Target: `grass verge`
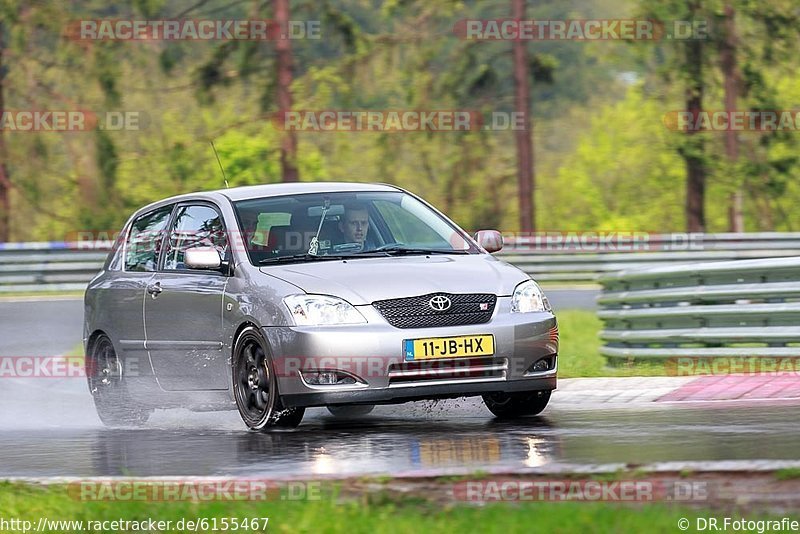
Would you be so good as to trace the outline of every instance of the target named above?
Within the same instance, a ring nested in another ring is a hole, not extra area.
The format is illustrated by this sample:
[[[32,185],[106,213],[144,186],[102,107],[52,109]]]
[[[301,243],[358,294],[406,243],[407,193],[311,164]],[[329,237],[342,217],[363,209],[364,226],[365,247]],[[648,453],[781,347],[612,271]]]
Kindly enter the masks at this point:
[[[563,310],[557,312],[560,339],[558,368],[559,378],[624,376],[662,376],[666,374],[664,363],[658,361],[650,362],[616,363],[612,366],[606,358],[600,354],[601,341],[598,334],[602,328],[602,322],[596,315],[595,311],[581,310]]]
[[[684,517],[694,526],[697,517],[705,518],[720,515],[715,512],[658,505],[628,506],[600,503],[496,503],[479,506],[437,504],[421,499],[391,500],[371,497],[342,502],[329,498],[315,501],[219,502],[157,502],[137,501],[85,502],[72,498],[64,486],[39,487],[21,484],[0,483],[0,509],[5,520],[17,519],[31,522],[35,527],[42,516],[49,520],[82,521],[83,532],[103,532],[86,522],[121,521],[171,521],[170,532],[195,531],[184,524],[186,520],[196,521],[205,519],[205,527],[196,530],[211,531],[215,518],[218,531],[223,518],[249,519],[269,518],[267,532],[389,533],[402,532],[470,532],[478,530],[484,532],[677,532],[679,521]],[[77,531],[76,526],[62,525],[56,531],[64,532]],[[240,531],[264,532],[262,519],[256,529],[248,528]],[[117,531],[135,531],[122,525]],[[184,528],[176,528],[183,518]]]

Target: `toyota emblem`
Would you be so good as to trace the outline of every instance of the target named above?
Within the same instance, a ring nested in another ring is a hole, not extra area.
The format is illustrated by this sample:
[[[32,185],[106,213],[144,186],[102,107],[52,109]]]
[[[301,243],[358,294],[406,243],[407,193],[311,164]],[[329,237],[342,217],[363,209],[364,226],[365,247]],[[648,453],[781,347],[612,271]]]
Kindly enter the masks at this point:
[[[432,309],[436,311],[441,312],[448,310],[451,306],[451,300],[447,296],[441,295],[437,295],[429,300],[429,305]]]

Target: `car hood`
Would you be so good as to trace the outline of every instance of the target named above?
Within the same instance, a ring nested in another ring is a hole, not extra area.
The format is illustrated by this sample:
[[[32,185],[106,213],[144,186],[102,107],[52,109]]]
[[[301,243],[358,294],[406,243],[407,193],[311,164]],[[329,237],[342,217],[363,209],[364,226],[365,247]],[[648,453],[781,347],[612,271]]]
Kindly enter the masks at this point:
[[[365,305],[380,300],[428,294],[436,292],[457,293],[488,293],[504,296],[511,295],[516,285],[529,278],[524,272],[487,254],[472,254],[468,255],[441,255],[351,259],[346,261],[325,261],[287,265],[266,266],[259,269],[264,273],[290,283],[311,294],[322,294],[340,297],[355,305]]]

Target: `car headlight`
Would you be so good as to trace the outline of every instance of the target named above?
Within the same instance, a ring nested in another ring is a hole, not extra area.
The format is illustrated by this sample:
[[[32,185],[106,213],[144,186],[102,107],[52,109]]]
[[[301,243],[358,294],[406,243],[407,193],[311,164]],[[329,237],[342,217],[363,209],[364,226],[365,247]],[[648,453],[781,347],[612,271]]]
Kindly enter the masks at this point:
[[[550,303],[540,287],[534,280],[529,280],[520,284],[516,287],[512,297],[511,308],[511,313],[522,313],[546,311],[551,311]]]
[[[366,323],[366,319],[349,303],[341,299],[329,296],[304,294],[287,296],[283,300],[297,326],[339,325]]]

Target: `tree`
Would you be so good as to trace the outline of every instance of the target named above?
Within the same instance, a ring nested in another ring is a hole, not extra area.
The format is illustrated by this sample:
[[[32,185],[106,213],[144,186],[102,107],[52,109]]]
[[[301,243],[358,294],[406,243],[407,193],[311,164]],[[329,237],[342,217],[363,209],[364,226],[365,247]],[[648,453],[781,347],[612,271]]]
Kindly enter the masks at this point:
[[[738,94],[740,90],[740,78],[737,66],[736,51],[735,11],[731,1],[727,0],[724,7],[724,34],[720,44],[720,63],[724,81],[724,91],[725,109],[729,114],[736,110]],[[735,191],[731,193],[729,201],[728,232],[744,232],[743,197],[741,187],[736,187]],[[731,164],[735,165],[738,159],[738,147],[737,132],[733,129],[728,129],[725,133],[725,145],[726,155]]]
[[[704,97],[707,87],[706,79],[707,47],[703,36],[693,36],[687,39],[669,39],[656,46],[650,42],[641,43],[659,62],[660,83],[668,87],[678,85],[682,90],[685,109],[696,117],[703,109]],[[702,232],[706,230],[706,217],[705,208],[708,171],[706,141],[703,134],[690,128],[684,134],[684,139],[675,147],[683,160],[686,169],[684,214],[686,232]],[[640,0],[639,9],[641,18],[659,21],[683,21],[708,20],[707,2],[699,0]]]
[[[529,66],[525,42],[518,39],[513,41],[512,47],[513,51],[515,102],[515,109],[524,119],[525,127],[516,131],[515,136],[517,155],[517,171],[519,203],[520,231],[525,232],[535,232],[535,208],[533,204],[533,194],[535,182],[534,160],[532,134],[533,123],[530,112]],[[526,0],[512,0],[512,19],[520,21],[526,19]]]
[[[707,171],[704,159],[705,151],[705,140],[700,132],[690,129],[686,132],[687,140],[680,153],[686,164],[686,231],[691,232],[704,232],[706,228],[705,211],[705,195]],[[682,43],[685,55],[684,66],[686,74],[686,110],[696,117],[703,109],[704,82],[703,78],[704,68],[703,62],[704,44],[701,39],[690,39]],[[689,1],[687,5],[689,15],[688,20],[692,20],[698,15],[699,6],[697,1]]]
[[[279,114],[292,109],[292,101],[291,86],[293,77],[292,68],[292,59],[291,42],[287,35],[278,35],[276,42],[276,72],[277,86],[276,91]],[[288,130],[283,133],[281,143],[280,156],[283,182],[297,182],[299,178],[296,162],[297,154],[297,134],[292,130]],[[288,32],[290,16],[289,0],[273,0],[273,8],[275,20],[280,32]]]
[[[726,110],[743,109],[754,111],[770,111],[794,108],[797,101],[782,85],[793,86],[796,70],[796,51],[800,30],[800,17],[794,0],[773,0],[767,3],[750,0],[726,0],[720,14],[722,33],[718,41],[720,64],[723,75],[725,104]],[[756,230],[773,229],[776,222],[772,210],[784,211],[780,204],[790,189],[789,182],[797,179],[798,145],[796,133],[783,131],[760,132],[756,134],[741,134],[729,129],[725,139],[725,151],[728,166],[721,168],[725,174],[733,176],[729,200],[728,231],[740,232],[745,230],[745,198],[754,209],[750,209],[749,225],[756,225]],[[791,227],[792,223],[783,212],[778,215]],[[747,157],[739,158],[743,152]]]
[[[10,217],[11,207],[10,198],[12,186],[8,170],[7,160],[8,156],[6,148],[4,130],[0,127],[0,242],[8,242],[10,234]],[[5,23],[0,19],[0,115],[5,112],[5,68],[4,64],[5,38]]]

